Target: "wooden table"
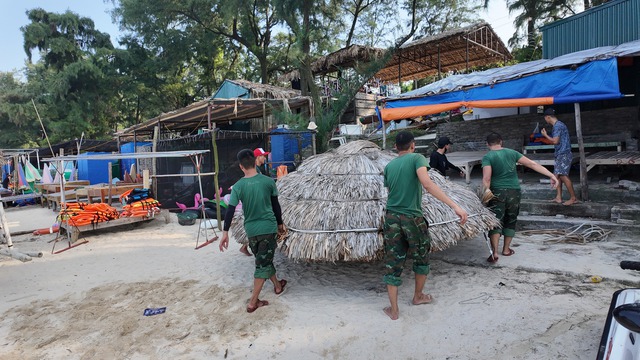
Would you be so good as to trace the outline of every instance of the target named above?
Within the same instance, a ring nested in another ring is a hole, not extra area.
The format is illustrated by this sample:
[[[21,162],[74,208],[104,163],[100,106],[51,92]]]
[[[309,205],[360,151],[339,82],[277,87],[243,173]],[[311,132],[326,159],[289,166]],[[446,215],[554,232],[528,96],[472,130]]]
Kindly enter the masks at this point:
[[[453,164],[461,169],[465,175],[466,183],[470,183],[470,178],[472,170],[475,165],[481,165],[483,156],[488,152],[486,151],[462,151],[460,152],[454,152],[446,154],[448,160]]]
[[[89,186],[77,189],[76,192],[76,199],[79,200],[79,198],[86,196],[90,204],[93,198],[99,198],[103,204],[109,196],[109,184],[99,184],[97,185]],[[143,184],[118,184],[116,185],[112,185],[111,190],[111,197],[119,196],[129,190],[137,188],[143,188]]]
[[[61,191],[61,185],[58,183],[51,183],[47,184],[37,183],[33,186],[40,192],[44,194],[49,193],[55,193]],[[80,180],[76,181],[68,181],[64,183],[64,190],[70,190],[89,185],[89,181],[85,180]]]

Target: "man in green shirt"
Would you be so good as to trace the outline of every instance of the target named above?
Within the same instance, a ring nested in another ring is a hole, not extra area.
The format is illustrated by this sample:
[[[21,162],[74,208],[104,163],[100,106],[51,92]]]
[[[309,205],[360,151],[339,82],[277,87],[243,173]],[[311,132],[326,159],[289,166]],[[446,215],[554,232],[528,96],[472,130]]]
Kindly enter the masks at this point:
[[[219,248],[222,253],[228,248],[229,238],[228,232],[231,225],[236,206],[242,201],[242,208],[244,216],[244,225],[251,250],[255,257],[254,285],[252,295],[247,308],[247,312],[252,313],[258,308],[270,304],[258,298],[266,279],[270,279],[274,285],[274,292],[278,295],[282,294],[287,283],[284,279],[278,280],[276,276],[276,270],[273,264],[273,258],[277,245],[276,236],[286,230],[282,221],[281,208],[278,199],[278,192],[274,180],[256,172],[256,159],[252,151],[248,149],[243,149],[237,155],[240,167],[244,174],[243,178],[233,185],[231,195],[225,216],[223,232]]]
[[[428,225],[421,208],[422,194],[423,187],[437,199],[451,207],[460,218],[460,225],[464,224],[467,219],[467,212],[461,208],[448,197],[431,179],[428,174],[428,161],[423,155],[414,153],[415,149],[414,136],[409,132],[403,131],[397,134],[395,146],[400,156],[388,163],[384,170],[384,185],[389,189],[384,224],[385,260],[387,271],[383,278],[386,285],[391,306],[383,308],[384,313],[394,320],[398,319],[399,315],[398,298],[398,288],[402,283],[401,276],[407,256],[413,258],[413,270],[415,274],[415,287],[412,303],[416,305],[425,304],[432,302],[432,295],[422,293],[430,268],[429,264],[430,238],[428,232]]]
[[[520,164],[550,178],[552,187],[556,188],[559,180],[551,172],[541,165],[514,150],[502,147],[502,137],[496,133],[492,133],[487,136],[487,144],[490,150],[482,159],[483,177],[483,189],[490,189],[494,196],[487,204],[501,222],[502,227],[491,230],[489,234],[491,245],[491,254],[487,261],[494,264],[498,259],[497,253],[500,236],[504,234],[504,241],[502,255],[511,257],[515,252],[510,247],[515,232],[521,197],[520,184],[517,173],[516,165]]]

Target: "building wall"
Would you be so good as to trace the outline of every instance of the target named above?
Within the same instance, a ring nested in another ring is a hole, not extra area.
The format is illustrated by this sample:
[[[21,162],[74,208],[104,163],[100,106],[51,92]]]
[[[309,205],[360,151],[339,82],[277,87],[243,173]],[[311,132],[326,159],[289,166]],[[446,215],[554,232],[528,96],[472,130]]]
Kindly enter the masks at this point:
[[[486,136],[493,131],[498,132],[503,138],[505,146],[520,151],[537,125],[546,126],[550,130],[541,114],[524,114],[488,119],[453,122],[441,124],[437,127],[438,136],[448,136],[453,143],[451,151],[465,151],[486,150]],[[584,140],[588,142],[599,142],[620,140],[625,142],[628,149],[637,150],[637,144],[640,133],[640,126],[639,115],[640,107],[630,107],[581,112],[582,129]],[[557,118],[566,124],[573,139],[576,134],[574,113],[559,114]]]
[[[557,21],[542,27],[543,39],[543,58],[550,59],[565,54],[598,47],[616,45],[640,39],[640,0],[619,0],[606,3],[565,19]]]

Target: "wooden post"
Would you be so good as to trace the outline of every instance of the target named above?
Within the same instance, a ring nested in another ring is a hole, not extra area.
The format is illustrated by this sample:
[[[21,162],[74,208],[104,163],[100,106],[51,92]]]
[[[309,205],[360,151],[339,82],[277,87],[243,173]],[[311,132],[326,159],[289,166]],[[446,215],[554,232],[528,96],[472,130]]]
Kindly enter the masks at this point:
[[[580,161],[580,177],[581,191],[582,201],[589,201],[587,171],[586,159],[585,155],[584,146],[581,123],[581,112],[579,103],[574,103],[575,118],[576,126],[576,136],[578,140],[579,151]]]
[[[217,145],[216,138],[215,123],[213,123],[213,128],[211,132],[213,153],[214,169],[214,190],[216,202],[216,212],[218,224],[218,229],[222,232],[222,218],[220,202],[221,200],[221,195],[219,192],[219,181],[218,177],[219,171],[219,162]]]
[[[61,209],[64,203],[66,203],[65,185],[66,181],[65,176],[65,168],[66,166],[63,159],[59,163],[59,167],[58,171],[59,171],[61,175],[60,180],[60,205]],[[59,153],[61,157],[64,156],[64,148],[60,148],[60,153]]]
[[[159,125],[154,127],[154,132],[152,146],[152,152],[155,153],[157,152],[157,144],[159,136],[160,129]],[[158,199],[157,186],[157,178],[154,177],[152,186],[152,190],[154,199]],[[152,159],[152,173],[154,176],[157,175],[157,158],[154,156]]]
[[[312,147],[313,155],[315,155],[317,154],[316,145],[316,133],[317,132],[313,131],[312,136]]]
[[[147,189],[151,188],[150,187],[150,173],[148,169],[144,169],[143,172],[143,187]]]
[[[4,203],[0,202],[0,228],[2,228],[4,234],[6,239],[8,249],[0,249],[0,255],[5,255],[24,262],[32,260],[31,257],[32,255],[21,253],[13,249],[13,245],[10,232],[8,226],[8,222],[5,215],[3,204]],[[39,253],[38,257],[42,257],[42,253]],[[36,254],[35,252],[30,254]]]
[[[4,203],[0,202],[0,224],[3,230],[7,242],[7,246],[10,248],[13,246],[12,241],[5,214],[3,204]]]
[[[386,138],[385,123],[383,119],[381,123],[382,137],[383,140],[382,145],[382,150],[385,150],[386,148]]]
[[[112,191],[113,181],[112,164],[110,161],[108,164],[108,177],[109,181],[108,188],[108,204],[111,205],[112,201]]]

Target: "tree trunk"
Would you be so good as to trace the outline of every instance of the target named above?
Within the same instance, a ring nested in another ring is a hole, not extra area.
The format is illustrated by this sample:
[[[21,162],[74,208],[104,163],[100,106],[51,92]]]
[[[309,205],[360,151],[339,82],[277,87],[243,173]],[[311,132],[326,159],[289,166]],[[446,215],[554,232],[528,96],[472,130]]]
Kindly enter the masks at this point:
[[[535,31],[535,21],[532,19],[530,19],[527,24],[527,37],[528,47],[531,51],[535,50],[536,46]]]
[[[266,56],[266,52],[258,56],[259,64],[260,62],[261,80],[262,84],[268,84],[269,82],[268,67],[268,62]]]

